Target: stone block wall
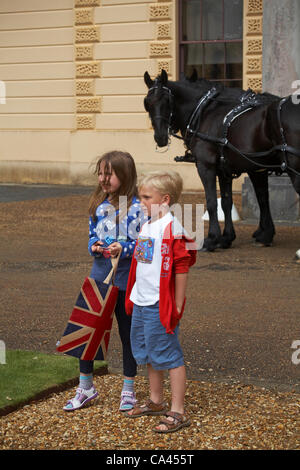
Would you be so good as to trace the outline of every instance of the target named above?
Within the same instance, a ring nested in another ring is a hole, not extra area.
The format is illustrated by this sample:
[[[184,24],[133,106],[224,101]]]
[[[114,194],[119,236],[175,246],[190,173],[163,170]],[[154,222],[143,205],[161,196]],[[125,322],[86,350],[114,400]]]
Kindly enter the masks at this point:
[[[42,0],[0,0],[0,79],[6,91],[5,100],[0,101],[0,182],[33,183],[62,183],[85,184],[93,183],[92,166],[99,154],[114,148],[129,151],[134,156],[139,172],[161,167],[174,167],[174,156],[184,152],[181,142],[174,140],[171,149],[162,155],[156,153],[150,120],[142,105],[147,89],[142,78],[146,69],[154,78],[164,67],[172,79],[176,78],[176,0]],[[179,170],[183,174],[187,189],[199,189],[200,181],[193,165],[181,164]]]

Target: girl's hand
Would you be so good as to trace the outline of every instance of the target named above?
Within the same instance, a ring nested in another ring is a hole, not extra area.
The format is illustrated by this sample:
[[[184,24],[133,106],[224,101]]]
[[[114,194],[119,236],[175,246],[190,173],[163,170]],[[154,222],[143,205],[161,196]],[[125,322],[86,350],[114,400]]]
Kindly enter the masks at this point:
[[[120,251],[121,253],[122,248],[121,244],[118,242],[113,242],[107,249],[110,253],[111,257],[117,257]]]
[[[105,249],[100,245],[103,245],[103,242],[99,241],[98,241],[92,245],[91,250],[92,252],[97,253],[103,253],[103,249]]]

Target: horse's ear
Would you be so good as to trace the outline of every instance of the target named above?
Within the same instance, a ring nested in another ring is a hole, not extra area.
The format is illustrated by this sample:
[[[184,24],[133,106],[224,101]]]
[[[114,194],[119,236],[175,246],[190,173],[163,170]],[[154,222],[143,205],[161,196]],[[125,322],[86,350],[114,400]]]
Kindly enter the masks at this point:
[[[151,88],[153,85],[153,81],[150,76],[148,72],[146,71],[144,74],[144,81],[148,88]]]
[[[161,81],[163,85],[166,85],[168,80],[168,76],[167,72],[163,69],[162,68],[161,75]]]

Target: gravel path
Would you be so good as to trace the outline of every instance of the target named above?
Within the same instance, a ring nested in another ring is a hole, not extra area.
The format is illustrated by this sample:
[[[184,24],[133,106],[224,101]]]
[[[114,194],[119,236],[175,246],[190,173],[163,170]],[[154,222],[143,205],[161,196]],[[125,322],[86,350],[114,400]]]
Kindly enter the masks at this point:
[[[159,435],[152,431],[160,417],[144,417],[133,420],[126,417],[118,411],[119,398],[122,376],[110,374],[95,378],[96,386],[100,393],[98,398],[89,406],[73,413],[66,413],[61,409],[72,394],[73,390],[51,395],[48,399],[29,405],[0,419],[0,448],[12,450],[22,449],[31,450],[96,450],[193,450],[206,449],[233,450],[262,449],[266,450],[285,449],[300,449],[299,436],[299,422],[300,398],[298,394],[267,391],[250,385],[236,384],[214,384],[189,380],[186,397],[186,412],[190,415],[192,424],[176,433]],[[137,380],[138,400],[146,399],[148,388],[146,377],[139,376]],[[166,380],[166,400],[170,399],[168,378]]]

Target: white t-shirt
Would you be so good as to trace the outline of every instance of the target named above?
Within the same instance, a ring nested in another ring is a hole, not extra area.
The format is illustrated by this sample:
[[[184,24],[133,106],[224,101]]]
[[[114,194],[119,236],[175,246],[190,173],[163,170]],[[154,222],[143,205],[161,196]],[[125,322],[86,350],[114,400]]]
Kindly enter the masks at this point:
[[[168,212],[165,216],[151,223],[147,222],[143,225],[137,241],[135,252],[135,256],[137,261],[136,277],[136,281],[131,292],[130,299],[133,303],[142,306],[155,304],[159,299],[160,278],[162,257],[161,254],[161,247],[163,234],[167,226],[173,219],[172,213]]]

